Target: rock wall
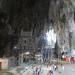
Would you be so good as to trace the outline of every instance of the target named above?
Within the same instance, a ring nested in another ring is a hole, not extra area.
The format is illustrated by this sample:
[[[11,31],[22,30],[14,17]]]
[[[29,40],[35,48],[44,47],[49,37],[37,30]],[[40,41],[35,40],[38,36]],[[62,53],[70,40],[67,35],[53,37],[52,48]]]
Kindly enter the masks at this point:
[[[52,20],[52,25],[57,35],[57,40],[60,47],[62,50],[63,46],[65,46],[63,47],[68,49],[69,47],[69,34],[71,31],[72,33],[75,28],[74,24],[75,26],[74,19],[74,5],[73,1],[75,2],[74,0],[52,0],[50,3],[49,10],[49,20]]]

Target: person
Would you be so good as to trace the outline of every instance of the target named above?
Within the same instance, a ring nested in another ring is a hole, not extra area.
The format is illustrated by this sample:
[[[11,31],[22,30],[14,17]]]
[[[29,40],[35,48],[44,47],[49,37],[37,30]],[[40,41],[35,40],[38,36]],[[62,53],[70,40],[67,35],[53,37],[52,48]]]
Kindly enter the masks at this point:
[[[53,75],[53,71],[51,70],[49,70],[47,74],[48,75]]]
[[[54,69],[56,72],[57,67],[55,64]]]
[[[37,75],[40,75],[41,71],[41,66],[38,67]]]
[[[62,52],[61,55],[61,59],[64,60],[64,52]]]
[[[51,65],[52,75],[55,75],[56,65],[54,64]]]
[[[35,70],[36,75],[38,75],[38,67],[36,67],[36,72]]]
[[[51,66],[51,70],[54,71],[55,69],[55,65],[53,63]]]
[[[64,65],[61,64],[61,72],[65,71],[64,70]]]
[[[58,64],[56,64],[56,70],[58,70]]]
[[[41,73],[38,71],[37,74],[38,75]]]

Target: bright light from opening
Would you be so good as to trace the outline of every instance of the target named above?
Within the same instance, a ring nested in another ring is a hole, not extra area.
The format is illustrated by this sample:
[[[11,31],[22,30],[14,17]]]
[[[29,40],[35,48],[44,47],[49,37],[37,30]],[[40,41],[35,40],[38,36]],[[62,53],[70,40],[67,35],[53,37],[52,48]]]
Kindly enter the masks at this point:
[[[47,41],[48,41],[48,45],[54,45],[56,42],[56,34],[55,34],[53,29],[50,29],[52,30],[48,30],[50,31],[46,33]]]
[[[17,49],[16,45],[14,48],[15,49]]]
[[[25,52],[26,55],[29,55],[31,53],[29,52]]]

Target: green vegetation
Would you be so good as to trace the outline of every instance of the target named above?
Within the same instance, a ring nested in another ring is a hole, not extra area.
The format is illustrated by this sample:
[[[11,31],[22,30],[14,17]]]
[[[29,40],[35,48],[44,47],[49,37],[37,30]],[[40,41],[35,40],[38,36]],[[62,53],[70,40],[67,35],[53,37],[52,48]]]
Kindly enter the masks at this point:
[[[60,19],[62,23],[65,23],[66,22],[66,18],[65,14],[64,14],[61,19]]]
[[[73,33],[72,38],[72,48],[75,49],[75,33]]]
[[[0,75],[14,75],[12,73],[8,72],[0,72]]]
[[[11,73],[7,71],[9,70],[0,70],[0,75],[14,75]]]
[[[59,51],[60,49],[58,44],[56,40],[55,47],[55,52],[54,50],[55,57],[59,58],[58,57],[59,55]]]

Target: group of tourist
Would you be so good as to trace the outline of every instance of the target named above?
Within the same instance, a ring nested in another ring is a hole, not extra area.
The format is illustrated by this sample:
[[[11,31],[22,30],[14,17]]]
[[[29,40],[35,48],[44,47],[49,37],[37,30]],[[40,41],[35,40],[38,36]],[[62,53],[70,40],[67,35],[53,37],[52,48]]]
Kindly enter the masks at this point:
[[[44,74],[44,75],[56,75],[56,71],[58,71],[58,66],[54,64],[51,64],[51,65],[47,65],[47,67],[45,67],[45,70],[44,67],[43,68],[41,66],[36,66],[36,67],[34,67],[34,69],[33,69],[33,75],[43,75]],[[61,64],[60,68],[61,67],[60,73],[62,73],[64,71],[64,66]],[[46,71],[47,73],[45,73]],[[45,74],[44,73],[45,73]]]

